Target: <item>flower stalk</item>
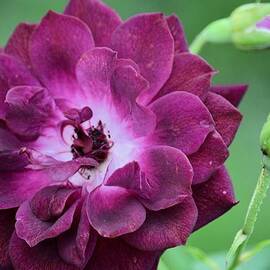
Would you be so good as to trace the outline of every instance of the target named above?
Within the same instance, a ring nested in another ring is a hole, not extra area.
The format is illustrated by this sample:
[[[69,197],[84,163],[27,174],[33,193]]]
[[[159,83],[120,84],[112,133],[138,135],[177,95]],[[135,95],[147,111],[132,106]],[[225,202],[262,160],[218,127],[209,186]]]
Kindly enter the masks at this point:
[[[264,199],[270,186],[270,145],[269,141],[270,135],[269,131],[270,129],[270,119],[269,116],[262,130],[260,139],[261,143],[261,149],[263,153],[262,164],[262,169],[259,177],[258,182],[249,206],[243,227],[237,234],[227,256],[227,270],[234,270],[242,263],[241,257],[242,253],[246,246],[248,241],[252,234],[254,230],[255,224],[262,205]]]

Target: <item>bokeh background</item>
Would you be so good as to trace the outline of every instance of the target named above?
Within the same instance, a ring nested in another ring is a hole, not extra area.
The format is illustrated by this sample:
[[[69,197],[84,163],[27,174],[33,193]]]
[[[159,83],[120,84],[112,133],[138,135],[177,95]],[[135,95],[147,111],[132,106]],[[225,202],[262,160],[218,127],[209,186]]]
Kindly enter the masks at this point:
[[[231,45],[207,45],[200,54],[220,72],[214,79],[214,83],[246,83],[250,86],[247,94],[240,107],[241,111],[244,115],[244,119],[236,139],[230,149],[231,155],[227,164],[235,185],[235,192],[241,203],[223,217],[197,232],[190,239],[189,244],[203,249],[208,252],[216,252],[228,249],[236,232],[240,228],[260,170],[260,153],[258,143],[259,132],[270,110],[270,51],[247,52],[239,51]],[[226,17],[237,7],[249,2],[242,0],[138,0],[103,0],[117,10],[124,19],[138,12],[147,12],[160,11],[167,14],[176,13],[181,19],[184,25],[189,42],[209,23],[219,18]],[[4,46],[9,36],[17,24],[22,21],[36,22],[50,9],[61,12],[68,0],[0,0],[0,46]],[[255,232],[251,240],[251,244],[270,237],[270,215],[269,206],[270,200],[269,195],[264,205],[257,224]]]

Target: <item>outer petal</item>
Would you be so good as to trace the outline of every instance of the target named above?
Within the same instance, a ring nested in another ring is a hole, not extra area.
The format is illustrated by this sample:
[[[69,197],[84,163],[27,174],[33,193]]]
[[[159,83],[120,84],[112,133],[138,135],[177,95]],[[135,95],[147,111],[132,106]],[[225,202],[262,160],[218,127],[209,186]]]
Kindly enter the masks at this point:
[[[152,98],[159,90],[167,80],[171,72],[173,62],[174,48],[174,43],[169,29],[167,23],[162,14],[143,14],[131,18],[116,29],[112,36],[112,48],[116,50],[121,58],[129,58],[135,61],[139,66],[141,73],[150,83],[150,88],[141,96],[140,101],[145,104],[149,102]]]
[[[16,215],[16,219],[17,221],[15,226],[18,237],[26,241],[29,246],[32,247],[47,239],[54,238],[62,233],[66,231],[71,227],[77,205],[77,203],[75,203],[60,217],[55,221],[54,220],[50,221],[43,221],[36,217],[31,208],[30,204],[27,200],[20,207]]]
[[[140,202],[132,195],[132,193],[125,189],[120,187],[106,186],[100,186],[93,191],[89,196],[87,206],[88,207],[87,211],[90,223],[99,234],[104,237],[108,237],[112,238],[121,235],[132,232],[138,229],[143,223],[145,219],[146,213],[144,208]]]
[[[0,211],[0,268],[3,269],[10,269],[11,265],[8,249],[10,239],[14,231],[15,217],[16,210],[15,209],[11,209],[9,210],[4,210]]]
[[[4,103],[7,91],[11,88],[20,85],[39,85],[38,81],[32,76],[30,72],[21,62],[17,60],[13,57],[5,54],[0,54],[0,118],[2,117],[4,113],[6,108],[4,105]]]
[[[148,137],[147,141],[151,144],[159,144],[172,146],[181,150],[186,154],[190,154],[196,152],[200,147],[209,133],[214,129],[214,122],[208,110],[198,97],[186,92],[175,92],[160,98],[150,105],[150,109],[157,115],[157,124],[155,132],[150,136]]]
[[[232,184],[229,176],[225,167],[222,167],[206,182],[193,186],[193,197],[197,206],[198,210],[198,219],[196,224],[195,229],[196,230],[207,224],[222,215],[230,209],[237,203],[235,199]]]
[[[63,260],[67,263],[72,264],[76,266],[81,269],[87,264],[93,253],[96,245],[97,235],[96,231],[91,227],[87,215],[86,208],[86,204],[85,202],[82,208],[79,223],[77,227],[75,221],[75,226],[65,233],[61,235],[58,239],[58,250],[59,254]]]
[[[205,103],[212,115],[216,125],[216,130],[219,132],[223,139],[226,144],[226,145],[230,145],[237,131],[239,126],[242,119],[242,116],[240,112],[229,102],[221,96],[214,93],[209,93],[206,100],[205,99]]]
[[[130,244],[135,247],[139,249],[146,250],[161,250],[179,245],[185,244],[186,241],[193,229],[197,219],[197,209],[193,199],[189,197],[181,203],[173,207],[163,210],[156,212],[148,212],[146,221],[140,229],[133,233],[124,236],[124,239]]]
[[[4,172],[21,170],[25,168],[29,163],[28,158],[24,155],[21,154],[20,151],[1,151],[0,149],[0,172]]]
[[[248,87],[248,85],[240,84],[242,85],[227,85],[229,86],[223,85],[217,85],[212,87],[210,91],[211,91],[222,96],[226,99],[233,105],[236,107],[238,106],[246,92]]]
[[[127,122],[127,127],[131,130],[135,137],[144,136],[153,132],[156,124],[156,117],[154,113],[149,109],[138,104],[136,101],[137,96],[144,90],[148,87],[148,83],[142,76],[137,73],[135,69],[129,66],[124,66],[116,69],[112,76],[111,83],[112,98],[115,107],[121,119]]]
[[[175,14],[171,15],[172,16],[167,17],[167,22],[172,35],[174,39],[175,54],[176,53],[188,52],[188,46],[184,31],[182,24],[179,19]]]
[[[188,157],[192,165],[194,171],[193,184],[197,184],[205,181],[209,179],[213,172],[217,170],[221,165],[223,165],[229,154],[228,150],[224,142],[221,137],[218,133],[214,131],[214,132],[210,133],[201,147],[197,152]]]
[[[78,268],[74,266],[67,264],[59,257],[55,240],[51,240],[43,242],[37,246],[30,248],[25,241],[21,239],[14,233],[12,237],[10,242],[9,251],[11,258],[12,263],[15,269],[26,270],[49,270],[47,269],[54,270],[78,270]]]
[[[52,116],[54,111],[55,105],[54,101],[46,89],[39,87],[24,86],[20,86],[13,88],[7,93],[6,100],[8,106],[6,116],[7,126],[23,140],[31,141],[37,139],[40,135],[42,128],[46,127],[52,120],[50,119]]]
[[[211,66],[204,60],[198,56],[190,53],[183,53],[175,55],[173,69],[169,79],[163,87],[159,92],[155,98],[156,99],[174,91],[185,91],[197,95],[202,98],[204,98],[208,91],[211,84],[211,79],[215,72]]]
[[[114,31],[121,23],[121,19],[117,13],[109,7],[104,4],[98,0],[71,0],[68,5],[65,11],[65,14],[76,16],[87,24],[91,30],[97,47],[109,46],[111,40],[111,36]]]
[[[158,146],[149,148],[142,152],[138,158],[139,163],[143,174],[140,178],[139,181],[141,201],[145,204],[148,209],[156,211],[158,210],[167,208],[180,202],[185,198],[191,194],[191,188],[190,190],[193,174],[193,170],[186,156],[180,150],[166,146]]]
[[[62,97],[67,94],[74,96],[79,89],[78,88],[75,77],[75,66],[81,55],[88,50],[94,47],[94,43],[92,35],[87,26],[82,22],[74,17],[58,14],[50,11],[43,19],[32,35],[30,42],[30,56],[34,71],[42,82],[51,92],[56,97]]]
[[[30,69],[32,68],[31,65],[31,61],[29,55],[29,41],[32,34],[36,26],[36,25],[24,23],[22,23],[17,26],[15,30],[9,39],[7,44],[5,48],[5,52],[8,54],[13,56],[21,61]]]
[[[125,243],[123,240],[117,239],[108,239],[100,238],[98,242],[94,253],[89,263],[85,269],[88,270],[108,270],[106,269],[114,270],[118,270],[122,269],[129,270],[144,270],[151,269],[155,265],[156,261],[160,256],[161,252],[157,251],[154,252],[142,251],[134,248]]]

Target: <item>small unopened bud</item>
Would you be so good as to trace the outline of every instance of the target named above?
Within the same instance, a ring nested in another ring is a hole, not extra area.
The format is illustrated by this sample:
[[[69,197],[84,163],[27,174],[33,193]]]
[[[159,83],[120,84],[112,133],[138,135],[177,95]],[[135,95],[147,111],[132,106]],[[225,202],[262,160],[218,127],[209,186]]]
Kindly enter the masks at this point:
[[[269,115],[266,122],[265,123],[262,129],[260,136],[260,146],[263,153],[265,155],[269,157],[270,157],[270,115]]]

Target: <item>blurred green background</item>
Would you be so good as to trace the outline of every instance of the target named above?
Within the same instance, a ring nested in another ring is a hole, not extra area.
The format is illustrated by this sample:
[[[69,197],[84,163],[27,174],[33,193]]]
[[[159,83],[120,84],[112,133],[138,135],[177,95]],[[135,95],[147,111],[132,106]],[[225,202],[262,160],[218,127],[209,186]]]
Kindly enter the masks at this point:
[[[236,232],[241,226],[251,196],[256,183],[260,168],[260,153],[258,143],[259,132],[270,109],[270,51],[250,52],[243,52],[236,49],[231,45],[207,45],[200,54],[220,72],[213,81],[217,83],[249,83],[249,91],[241,105],[240,109],[244,116],[243,122],[236,139],[231,147],[231,155],[227,163],[235,185],[236,194],[241,203],[223,217],[197,232],[191,237],[189,243],[194,246],[199,247],[208,252],[215,252],[228,249]],[[184,25],[188,39],[190,43],[205,25],[217,19],[227,16],[238,6],[249,2],[241,0],[136,0],[104,0],[110,5],[117,10],[124,19],[138,12],[160,11],[167,14],[176,13],[181,19]],[[17,23],[23,21],[38,22],[41,16],[45,14],[47,10],[51,9],[62,12],[67,0],[0,0],[0,47],[4,45]],[[270,221],[270,213],[269,208],[270,198],[268,197],[264,205],[255,230],[251,243],[257,242],[263,239],[270,238],[270,230],[268,225]]]

